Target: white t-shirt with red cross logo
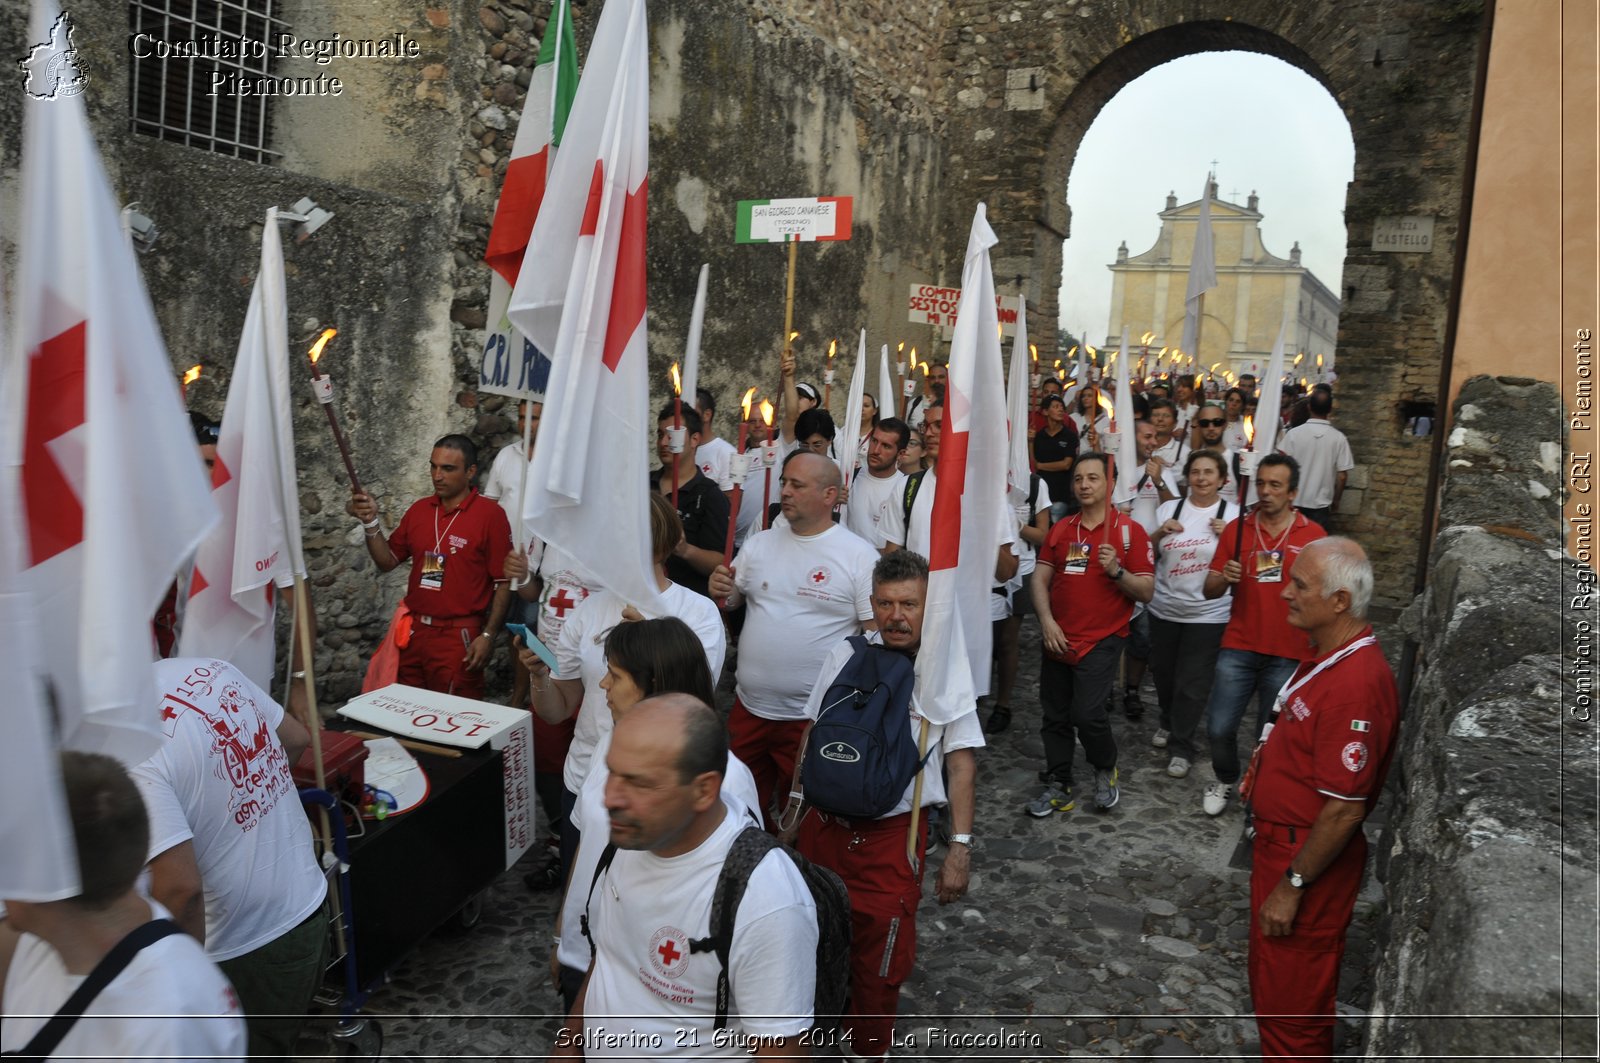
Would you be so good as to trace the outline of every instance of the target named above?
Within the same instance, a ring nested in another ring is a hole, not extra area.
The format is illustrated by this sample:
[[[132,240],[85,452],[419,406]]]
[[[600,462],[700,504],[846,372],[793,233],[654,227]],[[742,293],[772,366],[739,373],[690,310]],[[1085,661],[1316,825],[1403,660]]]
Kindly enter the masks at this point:
[[[751,820],[727,810],[719,827],[693,851],[667,859],[648,851],[618,851],[608,871],[594,884],[587,910],[597,952],[584,1001],[586,1054],[588,1059],[748,1058],[750,1037],[785,1038],[811,1028],[818,933],[814,901],[792,860],[778,849],[770,852],[754,869],[736,914],[729,958],[728,1027],[719,1035],[713,1036],[719,964],[714,952],[692,953],[689,941],[708,936],[714,888],[730,846]]]
[[[840,524],[812,536],[798,536],[790,526],[776,527],[751,537],[734,560],[735,582],[749,607],[741,638],[736,690],[740,702],[755,716],[773,720],[803,720],[806,700],[825,656],[842,640],[860,631],[862,622],[872,620],[872,571],[879,555],[873,547]]]

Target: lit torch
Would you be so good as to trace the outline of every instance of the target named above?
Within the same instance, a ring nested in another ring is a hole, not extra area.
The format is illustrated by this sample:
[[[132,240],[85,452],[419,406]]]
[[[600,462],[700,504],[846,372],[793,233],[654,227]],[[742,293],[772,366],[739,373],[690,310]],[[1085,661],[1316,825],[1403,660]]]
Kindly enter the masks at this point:
[[[1236,538],[1233,561],[1239,562],[1242,555],[1243,527],[1242,517],[1245,511],[1245,506],[1249,476],[1254,475],[1254,460],[1248,462],[1249,468],[1245,468],[1243,457],[1238,451],[1233,454],[1233,471],[1238,484],[1238,508],[1242,518],[1236,528]],[[1247,452],[1252,453],[1255,434],[1253,417],[1247,413],[1243,418],[1243,429],[1247,439]]]
[[[824,378],[824,393],[823,406],[825,410],[831,408],[831,388],[834,378],[834,372],[833,360],[836,354],[837,340],[835,339],[830,341],[825,363]]]
[[[1041,385],[1041,377],[1038,365],[1038,347],[1034,344],[1030,343],[1029,348],[1031,360],[1031,370],[1030,385],[1032,391],[1037,392]]]
[[[774,408],[771,402],[764,399],[760,404],[760,413],[766,429],[766,439],[762,453],[762,463],[767,472],[763,493],[762,524],[763,529],[770,527],[770,519],[771,469],[776,466],[778,448],[774,440],[772,431]]]
[[[313,391],[325,414],[348,475],[352,493],[361,493],[362,489],[353,462],[348,445],[340,428],[333,406],[333,384],[330,376],[321,372],[318,363],[328,342],[338,333],[335,328],[326,328],[308,352],[312,375]]]
[[[668,441],[668,450],[671,455],[672,469],[672,500],[675,510],[678,505],[679,487],[680,483],[678,455],[683,454],[686,440],[681,418],[681,376],[678,362],[673,362],[669,370],[674,396],[674,415],[673,424]]]
[[[730,478],[732,482],[732,494],[730,500],[730,514],[724,552],[724,564],[731,567],[734,550],[734,539],[738,512],[742,501],[743,483],[748,471],[749,457],[746,452],[748,427],[751,405],[757,388],[751,387],[745,393],[741,403],[742,417],[740,421],[736,454],[730,459]]]
[[[187,408],[187,387],[202,375],[202,365],[198,363],[188,369],[183,375],[180,382],[180,395]]]

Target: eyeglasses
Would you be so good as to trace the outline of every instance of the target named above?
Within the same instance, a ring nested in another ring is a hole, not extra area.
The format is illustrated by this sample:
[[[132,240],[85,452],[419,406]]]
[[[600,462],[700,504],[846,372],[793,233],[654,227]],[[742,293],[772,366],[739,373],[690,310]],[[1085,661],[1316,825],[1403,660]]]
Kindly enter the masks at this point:
[[[904,449],[921,448],[924,444],[919,440],[912,439],[908,441]]]
[[[1208,419],[1201,418],[1196,420],[1196,424],[1202,427],[1213,427],[1222,426],[1227,423],[1224,418]]]

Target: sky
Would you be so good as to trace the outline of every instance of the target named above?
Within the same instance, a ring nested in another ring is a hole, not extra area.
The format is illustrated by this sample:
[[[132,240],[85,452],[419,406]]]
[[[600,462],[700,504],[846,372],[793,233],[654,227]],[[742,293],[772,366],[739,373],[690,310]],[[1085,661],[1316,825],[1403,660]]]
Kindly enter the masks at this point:
[[[1091,343],[1100,344],[1108,333],[1112,277],[1108,268],[1124,239],[1133,257],[1155,244],[1168,191],[1175,192],[1180,204],[1198,199],[1214,159],[1220,199],[1244,205],[1251,190],[1259,193],[1263,243],[1270,253],[1287,259],[1295,240],[1301,244],[1303,264],[1333,291],[1339,292],[1346,240],[1342,213],[1353,168],[1353,142],[1347,120],[1328,91],[1302,71],[1278,59],[1250,52],[1213,52],[1185,57],[1159,66],[1129,84],[1106,104],[1083,138],[1069,178],[1070,238],[1065,242],[1060,324],[1077,336],[1087,329]],[[1198,120],[1188,101],[1205,100],[1205,115]]]

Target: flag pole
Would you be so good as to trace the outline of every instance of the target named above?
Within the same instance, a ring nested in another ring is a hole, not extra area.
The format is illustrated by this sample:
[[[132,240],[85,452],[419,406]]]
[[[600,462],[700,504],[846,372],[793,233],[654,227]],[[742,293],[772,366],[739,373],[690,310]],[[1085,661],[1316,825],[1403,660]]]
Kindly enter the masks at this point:
[[[327,790],[321,738],[322,722],[316,700],[314,660],[305,578],[297,574],[294,583],[294,614],[293,622],[301,653],[301,679],[305,685],[307,712],[309,719],[301,721],[309,731],[315,787],[319,790]],[[324,857],[332,852],[332,834],[327,807],[319,803],[317,807],[317,821],[319,837]],[[329,890],[328,894],[336,916],[334,920],[340,950],[347,950],[339,890]],[[286,690],[285,701],[291,700]],[[291,648],[290,657],[292,663],[293,652]]]
[[[529,470],[531,466],[532,448],[532,399],[521,399],[518,404],[523,416],[522,451],[522,466],[520,472],[520,485],[518,497],[520,510],[522,501],[527,497]],[[515,519],[513,530],[514,545],[520,551],[525,551],[527,547],[525,524],[519,512]],[[519,579],[511,581],[510,586],[512,590],[518,590],[525,582]]]

